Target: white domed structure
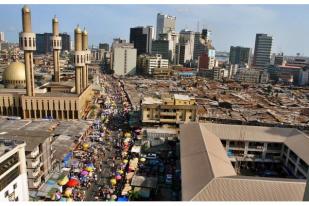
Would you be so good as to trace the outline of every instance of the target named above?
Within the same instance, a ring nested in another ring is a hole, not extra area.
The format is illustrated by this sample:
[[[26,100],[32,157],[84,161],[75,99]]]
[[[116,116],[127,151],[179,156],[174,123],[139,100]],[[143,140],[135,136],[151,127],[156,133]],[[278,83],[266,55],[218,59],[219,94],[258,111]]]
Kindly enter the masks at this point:
[[[2,77],[5,88],[25,88],[26,86],[26,79],[25,70],[25,66],[23,63],[17,62],[12,62],[5,70],[3,73],[3,77]]]

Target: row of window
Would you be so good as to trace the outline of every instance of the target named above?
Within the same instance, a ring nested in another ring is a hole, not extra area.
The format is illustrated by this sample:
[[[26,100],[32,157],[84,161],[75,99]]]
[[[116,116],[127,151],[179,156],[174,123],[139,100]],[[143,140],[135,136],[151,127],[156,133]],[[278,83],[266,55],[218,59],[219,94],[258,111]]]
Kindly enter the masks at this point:
[[[60,41],[55,40],[51,40],[51,44],[54,46],[59,46],[57,47],[62,46],[62,42]]]
[[[33,47],[31,46],[35,47],[36,45],[36,40],[34,37],[32,40],[30,36],[28,39],[28,41],[26,37],[22,38],[21,36],[20,39],[20,46],[22,49],[23,45],[26,47],[28,47],[29,44],[29,47]]]
[[[2,190],[14,180],[18,177],[20,173],[20,169],[19,166],[17,167],[6,175],[0,180],[0,191]]]
[[[19,159],[18,153],[15,153],[15,154],[11,156],[0,164],[0,175],[1,175],[7,171],[9,169],[17,163],[18,163]]]

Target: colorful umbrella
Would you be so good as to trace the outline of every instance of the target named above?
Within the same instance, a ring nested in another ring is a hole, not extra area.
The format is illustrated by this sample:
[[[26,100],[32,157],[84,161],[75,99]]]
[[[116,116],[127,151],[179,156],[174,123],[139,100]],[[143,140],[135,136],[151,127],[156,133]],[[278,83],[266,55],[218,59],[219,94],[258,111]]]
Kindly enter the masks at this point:
[[[119,175],[117,175],[116,178],[116,180],[121,180],[122,177]]]
[[[141,162],[145,162],[147,160],[145,158],[141,158],[140,160]]]
[[[126,159],[122,161],[124,162],[123,163],[127,164],[128,162],[128,160]]]
[[[91,167],[90,167],[86,167],[85,170],[89,172],[91,172],[95,169]]]
[[[88,167],[94,168],[94,167],[93,163],[89,163],[85,166]]]
[[[56,182],[61,186],[66,185],[67,184],[69,180],[67,176],[65,176],[61,179],[57,181],[59,182]]]
[[[113,186],[116,185],[117,182],[116,179],[111,179],[110,181]]]
[[[72,194],[72,188],[67,188],[64,193],[64,194],[66,197],[70,197]]]
[[[69,187],[75,187],[79,185],[79,181],[77,179],[73,178],[71,178],[66,185]]]
[[[120,174],[123,174],[125,172],[122,170],[118,170],[116,171]]]
[[[89,174],[89,172],[85,170],[84,169],[81,173],[82,176],[85,176]]]

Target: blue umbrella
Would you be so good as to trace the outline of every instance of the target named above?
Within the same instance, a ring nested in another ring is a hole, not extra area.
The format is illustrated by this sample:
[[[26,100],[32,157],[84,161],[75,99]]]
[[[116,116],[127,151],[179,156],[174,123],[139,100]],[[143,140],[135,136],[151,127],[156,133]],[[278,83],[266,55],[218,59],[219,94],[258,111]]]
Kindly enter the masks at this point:
[[[124,202],[128,201],[128,197],[119,197],[117,201]]]

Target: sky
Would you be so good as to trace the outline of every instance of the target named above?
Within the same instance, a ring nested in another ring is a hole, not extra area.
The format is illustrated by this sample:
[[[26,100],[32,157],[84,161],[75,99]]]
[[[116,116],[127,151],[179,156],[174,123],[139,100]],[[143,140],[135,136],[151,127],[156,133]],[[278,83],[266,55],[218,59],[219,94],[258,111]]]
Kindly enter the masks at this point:
[[[160,12],[171,15],[176,16],[176,31],[183,29],[188,29],[196,31],[199,23],[199,29],[206,28],[212,31],[211,38],[217,51],[229,51],[230,46],[242,46],[254,48],[255,36],[256,33],[266,33],[273,36],[273,52],[283,52],[287,55],[294,55],[299,52],[300,54],[309,56],[309,5],[182,5],[178,4],[170,5],[133,5],[116,5],[29,5],[32,12],[32,28],[35,33],[51,32],[51,19],[56,15],[59,20],[60,32],[66,32],[70,34],[73,40],[73,31],[78,23],[81,27],[85,27],[89,34],[89,44],[96,46],[101,42],[111,43],[114,38],[120,37],[129,40],[130,27],[150,25],[156,27],[156,14]],[[18,34],[21,30],[21,9],[23,5],[0,5],[0,31],[4,31],[6,40],[13,42],[18,42]]]

